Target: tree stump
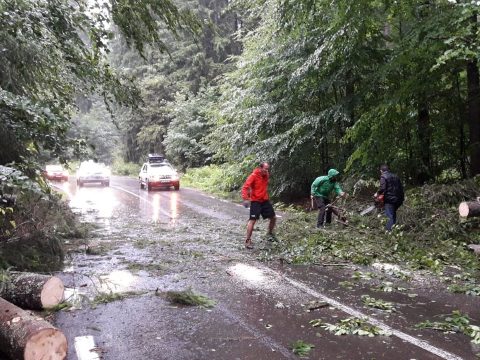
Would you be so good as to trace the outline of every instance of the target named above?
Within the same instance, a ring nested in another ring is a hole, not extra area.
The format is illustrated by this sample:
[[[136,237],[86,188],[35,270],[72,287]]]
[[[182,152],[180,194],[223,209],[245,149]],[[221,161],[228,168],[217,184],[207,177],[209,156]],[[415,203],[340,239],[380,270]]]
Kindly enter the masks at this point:
[[[480,202],[476,201],[472,201],[474,202],[464,202],[460,203],[459,208],[459,212],[460,216],[465,217],[476,217],[480,216]]]
[[[63,333],[41,318],[33,315],[25,311],[1,298],[0,299],[0,350],[13,359],[36,360],[45,359],[58,360],[65,359],[67,354],[67,340]]]
[[[50,276],[32,273],[14,272],[9,272],[7,277],[0,284],[0,296],[20,307],[31,309],[46,309],[57,305],[63,300],[64,294],[64,287],[63,283],[59,278]]]

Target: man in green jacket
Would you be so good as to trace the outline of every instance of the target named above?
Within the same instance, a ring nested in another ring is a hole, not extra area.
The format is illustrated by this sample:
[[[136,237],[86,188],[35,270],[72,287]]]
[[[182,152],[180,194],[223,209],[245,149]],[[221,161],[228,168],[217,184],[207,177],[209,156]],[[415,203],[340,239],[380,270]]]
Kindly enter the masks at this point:
[[[345,194],[337,181],[339,173],[336,169],[330,169],[327,174],[329,175],[317,177],[311,185],[311,195],[312,199],[315,199],[319,212],[318,213],[317,228],[323,228],[327,224],[331,223],[332,211],[335,215],[340,216],[336,209],[330,206],[326,206],[331,202],[329,198],[330,194],[334,191],[337,196],[344,196]]]

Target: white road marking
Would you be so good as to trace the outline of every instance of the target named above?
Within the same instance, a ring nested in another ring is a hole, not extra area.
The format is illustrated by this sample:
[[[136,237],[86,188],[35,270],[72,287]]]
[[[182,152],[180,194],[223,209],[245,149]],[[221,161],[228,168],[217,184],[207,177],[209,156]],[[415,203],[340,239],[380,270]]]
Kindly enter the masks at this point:
[[[96,347],[94,339],[92,335],[83,336],[75,337],[74,341],[74,345],[78,360],[100,360],[99,354],[95,351]]]
[[[393,335],[411,344],[440,357],[447,360],[463,360],[463,358],[459,356],[430,344],[426,341],[417,338],[395,329],[378,320],[336,300],[318,292],[299,281],[290,278],[276,271],[264,266],[260,265],[258,267],[267,273],[269,273],[275,276],[283,279],[288,283],[308,294],[324,301],[350,315],[364,319],[373,325],[377,326],[383,330],[389,332]]]

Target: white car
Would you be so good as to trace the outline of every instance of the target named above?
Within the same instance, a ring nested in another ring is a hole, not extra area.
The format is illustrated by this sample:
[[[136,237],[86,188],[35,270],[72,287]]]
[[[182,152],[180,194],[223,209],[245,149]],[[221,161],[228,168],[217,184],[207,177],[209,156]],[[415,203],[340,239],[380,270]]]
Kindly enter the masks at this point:
[[[168,188],[172,187],[178,191],[180,187],[180,180],[179,176],[177,172],[169,163],[165,161],[166,162],[154,163],[144,163],[141,169],[139,174],[139,178],[140,188],[144,188],[149,191],[155,188],[165,187]]]
[[[77,185],[80,187],[87,183],[99,183],[103,186],[110,186],[110,169],[103,164],[97,163],[89,161],[82,162],[77,172]]]

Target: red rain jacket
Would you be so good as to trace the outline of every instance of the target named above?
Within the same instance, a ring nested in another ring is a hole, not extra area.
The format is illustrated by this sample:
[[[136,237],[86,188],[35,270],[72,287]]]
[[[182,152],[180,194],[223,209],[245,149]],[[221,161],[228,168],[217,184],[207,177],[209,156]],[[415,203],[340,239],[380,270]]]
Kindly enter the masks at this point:
[[[244,184],[242,188],[242,197],[244,200],[257,201],[262,202],[270,199],[267,191],[269,179],[269,174],[267,173],[263,175],[260,168],[256,168],[252,173],[247,179]]]

